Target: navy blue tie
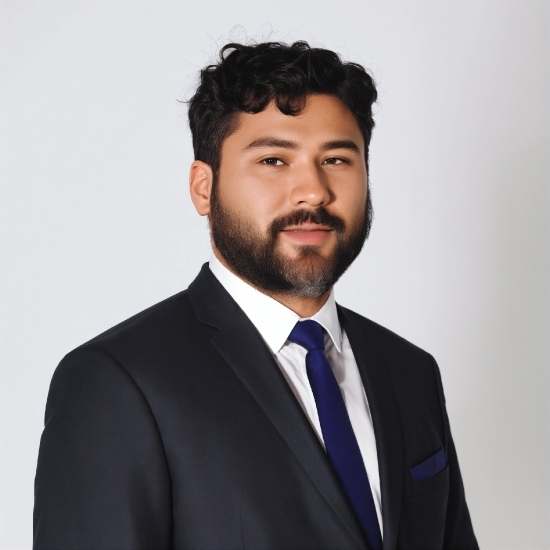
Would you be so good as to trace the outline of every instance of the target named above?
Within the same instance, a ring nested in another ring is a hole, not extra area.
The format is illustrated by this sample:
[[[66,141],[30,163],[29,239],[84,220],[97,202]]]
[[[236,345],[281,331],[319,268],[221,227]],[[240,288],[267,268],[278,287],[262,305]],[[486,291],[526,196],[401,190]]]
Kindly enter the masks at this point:
[[[340,389],[325,353],[324,330],[320,324],[312,320],[297,322],[288,339],[307,350],[306,359],[306,370],[315,400],[326,450],[338,475],[364,533],[371,550],[382,550],[382,539],[373,498],[367,474],[357,441],[345,405]]]

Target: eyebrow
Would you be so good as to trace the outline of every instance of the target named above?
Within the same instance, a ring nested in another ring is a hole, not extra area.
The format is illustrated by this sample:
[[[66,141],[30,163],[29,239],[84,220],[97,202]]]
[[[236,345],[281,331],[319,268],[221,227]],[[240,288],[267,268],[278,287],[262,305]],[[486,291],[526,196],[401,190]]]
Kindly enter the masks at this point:
[[[298,145],[294,142],[286,140],[279,139],[272,137],[263,137],[265,138],[260,138],[253,141],[246,146],[245,149],[246,150],[267,147],[276,147],[290,149],[297,149]]]
[[[332,141],[328,141],[321,144],[321,150],[326,151],[334,149],[347,149],[359,153],[360,151],[359,147],[354,141],[350,140],[336,140]]]
[[[265,137],[254,140],[245,147],[245,150],[256,149],[266,147],[275,147],[289,149],[298,149],[299,147],[297,143],[292,141],[279,139],[272,137]],[[360,151],[359,147],[353,140],[333,140],[322,143],[319,150],[326,151],[336,149],[347,149],[359,153]]]

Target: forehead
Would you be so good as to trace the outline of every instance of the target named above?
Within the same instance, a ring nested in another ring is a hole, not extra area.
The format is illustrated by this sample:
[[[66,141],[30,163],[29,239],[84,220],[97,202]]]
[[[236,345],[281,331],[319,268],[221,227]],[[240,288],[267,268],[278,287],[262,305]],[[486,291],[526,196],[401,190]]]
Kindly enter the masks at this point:
[[[293,141],[300,145],[307,146],[322,143],[333,140],[353,140],[360,148],[364,154],[364,141],[359,125],[355,116],[345,104],[339,98],[329,95],[319,94],[308,96],[302,111],[296,115],[285,115],[277,108],[273,100],[263,111],[254,114],[246,113],[240,113],[236,130],[224,141],[223,148],[226,144],[230,147],[245,147],[251,142],[267,135],[278,138]]]

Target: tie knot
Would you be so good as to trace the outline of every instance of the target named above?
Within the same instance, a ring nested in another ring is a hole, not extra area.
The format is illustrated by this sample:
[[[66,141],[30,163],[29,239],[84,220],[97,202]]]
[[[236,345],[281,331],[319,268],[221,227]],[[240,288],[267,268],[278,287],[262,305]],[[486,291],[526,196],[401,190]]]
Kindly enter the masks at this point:
[[[316,349],[320,349],[324,350],[325,346],[324,335],[324,329],[320,324],[313,320],[305,320],[297,323],[289,335],[288,340],[305,348],[308,352]]]

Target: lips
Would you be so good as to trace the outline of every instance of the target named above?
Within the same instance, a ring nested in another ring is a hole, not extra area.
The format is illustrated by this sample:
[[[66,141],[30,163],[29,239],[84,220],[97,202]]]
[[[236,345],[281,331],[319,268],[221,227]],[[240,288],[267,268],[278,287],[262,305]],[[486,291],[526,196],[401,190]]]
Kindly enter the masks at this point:
[[[290,226],[281,231],[284,236],[296,244],[309,245],[321,245],[328,239],[333,230],[329,227],[317,224],[306,223],[296,226]]]
[[[316,231],[332,231],[332,227],[324,226],[319,224],[311,223],[305,223],[296,226],[292,226],[286,227],[283,231],[301,232]]]

